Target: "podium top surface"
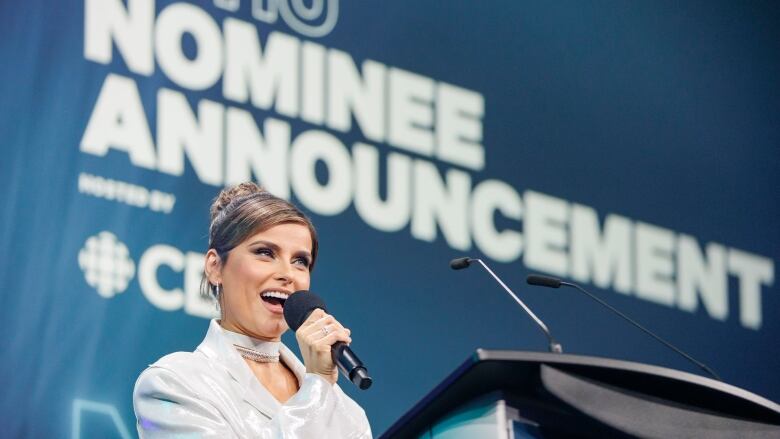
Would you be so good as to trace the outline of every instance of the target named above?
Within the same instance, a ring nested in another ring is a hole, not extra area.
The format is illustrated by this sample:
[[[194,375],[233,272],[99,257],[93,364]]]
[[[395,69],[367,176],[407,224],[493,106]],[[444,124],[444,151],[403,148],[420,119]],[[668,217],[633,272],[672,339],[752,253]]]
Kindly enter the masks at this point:
[[[380,438],[414,437],[435,421],[464,403],[491,392],[500,391],[527,399],[549,402],[551,398],[542,380],[544,369],[551,369],[622,391],[720,416],[780,426],[780,405],[758,395],[732,385],[702,376],[663,367],[620,360],[589,356],[535,352],[479,349],[473,354],[385,432]]]

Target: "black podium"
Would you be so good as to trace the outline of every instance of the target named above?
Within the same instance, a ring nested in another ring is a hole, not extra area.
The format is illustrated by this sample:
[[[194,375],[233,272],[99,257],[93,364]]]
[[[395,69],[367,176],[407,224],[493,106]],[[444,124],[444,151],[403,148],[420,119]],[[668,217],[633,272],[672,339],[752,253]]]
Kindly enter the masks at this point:
[[[742,389],[712,379],[661,367],[616,360],[585,356],[534,352],[478,350],[474,354],[384,433],[380,439],[413,438],[437,439],[551,437],[748,438],[780,438],[780,405]]]

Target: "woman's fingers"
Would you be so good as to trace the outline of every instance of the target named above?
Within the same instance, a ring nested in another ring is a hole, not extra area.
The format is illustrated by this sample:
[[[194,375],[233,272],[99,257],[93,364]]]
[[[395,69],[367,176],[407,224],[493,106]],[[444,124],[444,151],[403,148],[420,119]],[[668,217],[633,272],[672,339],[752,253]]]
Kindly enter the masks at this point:
[[[348,344],[352,341],[350,337],[343,331],[333,332],[321,338],[314,340],[311,344],[315,349],[319,351],[324,352],[330,351],[333,344],[340,341]]]
[[[303,334],[309,334],[321,329],[325,325],[334,322],[335,318],[327,314],[323,310],[318,309],[313,312],[301,326],[297,332]]]
[[[327,336],[331,333],[338,333],[342,332],[347,337],[351,336],[351,331],[343,327],[332,315],[324,314],[319,319],[312,321],[306,326],[302,325],[298,332],[305,337],[314,336],[314,340],[318,340]],[[341,338],[338,339],[342,341]]]
[[[307,318],[301,325],[296,332],[305,331],[319,320],[324,316],[327,315],[324,310],[318,308],[313,310]]]
[[[336,381],[338,372],[331,356],[331,346],[337,342],[351,343],[351,331],[345,327],[332,316],[320,309],[315,309],[296,332],[296,337],[298,341],[307,371],[319,374],[332,383]]]
[[[326,325],[321,332],[322,336],[320,339],[323,343],[327,343],[331,341],[335,342],[336,341],[342,341],[346,342],[351,340],[350,334],[348,329],[338,326],[330,325]]]
[[[338,341],[342,341],[346,343],[351,343],[350,331],[342,326],[337,322],[323,322],[323,326],[315,326],[312,331],[304,335],[312,344],[323,344],[329,346]]]

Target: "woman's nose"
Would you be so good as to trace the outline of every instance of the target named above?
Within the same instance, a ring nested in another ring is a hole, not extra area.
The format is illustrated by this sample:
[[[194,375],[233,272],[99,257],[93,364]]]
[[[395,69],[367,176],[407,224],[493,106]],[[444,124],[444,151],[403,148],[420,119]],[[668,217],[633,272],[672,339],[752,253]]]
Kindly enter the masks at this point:
[[[276,274],[275,275],[275,279],[287,283],[291,283],[293,278],[292,275],[292,270],[293,268],[291,263],[280,262],[277,268]]]

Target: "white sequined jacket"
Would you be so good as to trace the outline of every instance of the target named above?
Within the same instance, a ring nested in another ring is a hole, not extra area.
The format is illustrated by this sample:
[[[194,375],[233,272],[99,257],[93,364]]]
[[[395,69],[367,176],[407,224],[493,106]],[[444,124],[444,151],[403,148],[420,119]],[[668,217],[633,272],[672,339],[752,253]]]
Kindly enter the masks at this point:
[[[298,378],[300,390],[284,404],[277,401],[255,377],[246,363],[226,338],[223,330],[216,320],[212,320],[205,338],[194,352],[179,352],[167,355],[148,367],[137,380],[133,396],[138,432],[140,438],[262,438],[313,439],[318,438],[371,439],[370,426],[363,410],[338,387],[315,375],[306,373],[305,367],[285,345],[281,345],[280,358]]]

